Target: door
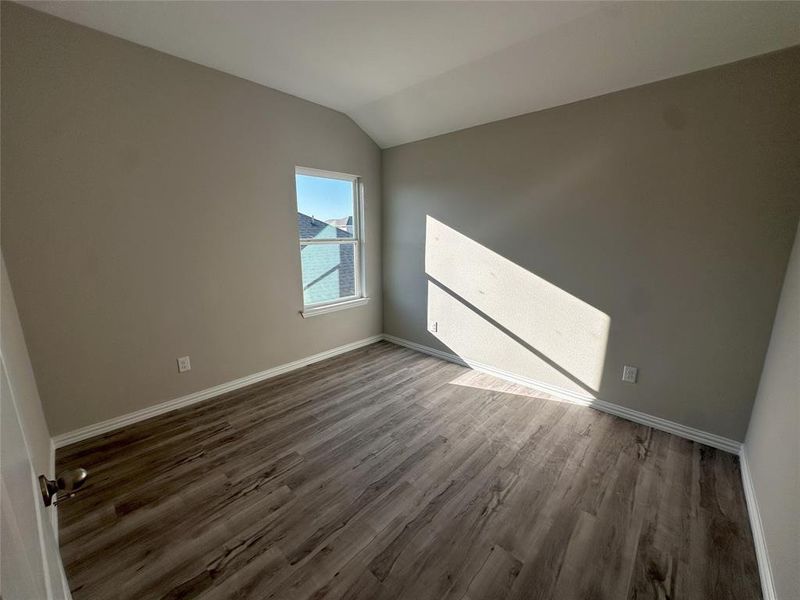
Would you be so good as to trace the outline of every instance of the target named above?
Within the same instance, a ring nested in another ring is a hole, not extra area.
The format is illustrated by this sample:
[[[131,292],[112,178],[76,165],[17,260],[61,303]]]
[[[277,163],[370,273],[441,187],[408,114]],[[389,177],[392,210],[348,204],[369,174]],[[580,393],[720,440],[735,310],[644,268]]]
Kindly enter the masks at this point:
[[[49,522],[47,511],[43,503],[38,487],[37,475],[33,470],[28,448],[4,362],[0,356],[0,515],[2,531],[0,538],[0,596],[5,600],[61,600],[70,598],[66,585],[55,536]]]

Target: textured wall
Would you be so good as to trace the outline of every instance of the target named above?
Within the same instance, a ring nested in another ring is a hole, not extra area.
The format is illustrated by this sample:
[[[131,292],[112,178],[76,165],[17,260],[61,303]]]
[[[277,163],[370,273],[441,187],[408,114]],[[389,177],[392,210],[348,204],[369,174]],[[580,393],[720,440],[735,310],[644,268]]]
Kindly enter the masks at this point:
[[[744,438],[800,209],[800,47],[786,51],[390,149],[383,155],[384,331],[499,368],[737,440]],[[640,366],[639,383],[633,386],[620,381],[623,364]],[[438,321],[438,332],[428,332],[429,321]]]
[[[380,259],[380,151],[348,117],[315,104],[6,2],[2,6],[2,246],[51,433],[57,434],[168,400],[382,332]],[[365,187],[368,305],[303,320],[299,313],[303,306],[294,181],[296,165],[360,175]],[[174,359],[190,354],[193,370],[179,375]]]

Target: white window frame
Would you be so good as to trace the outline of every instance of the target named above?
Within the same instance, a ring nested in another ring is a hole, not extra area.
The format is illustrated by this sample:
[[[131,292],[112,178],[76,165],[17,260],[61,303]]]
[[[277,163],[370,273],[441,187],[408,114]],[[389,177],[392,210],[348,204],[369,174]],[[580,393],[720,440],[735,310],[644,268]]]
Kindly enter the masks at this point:
[[[294,196],[295,212],[299,210],[296,185],[296,175],[303,175],[348,181],[352,183],[353,195],[353,238],[315,239],[303,239],[298,235],[299,243],[298,250],[302,251],[302,246],[320,244],[354,245],[354,268],[355,272],[354,291],[353,295],[329,301],[310,304],[305,304],[302,286],[302,274],[300,288],[303,301],[303,310],[299,313],[305,318],[364,305],[369,301],[366,291],[366,271],[364,229],[364,193],[363,184],[360,177],[355,175],[312,168],[295,166],[295,192]]]

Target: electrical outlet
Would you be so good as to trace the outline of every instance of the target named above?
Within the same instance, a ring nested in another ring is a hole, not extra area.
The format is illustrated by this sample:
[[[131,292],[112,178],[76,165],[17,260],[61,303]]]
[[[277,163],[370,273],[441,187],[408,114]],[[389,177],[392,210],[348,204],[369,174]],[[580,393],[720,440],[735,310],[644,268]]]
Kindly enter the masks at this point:
[[[434,333],[438,332],[438,321],[431,321],[429,324],[429,328],[428,328],[430,332]]]
[[[638,369],[637,367],[625,365],[623,368],[622,381],[630,383],[636,383],[638,376]]]
[[[177,359],[178,366],[179,372],[183,373],[184,372],[191,370],[190,358],[189,356],[185,356]]]

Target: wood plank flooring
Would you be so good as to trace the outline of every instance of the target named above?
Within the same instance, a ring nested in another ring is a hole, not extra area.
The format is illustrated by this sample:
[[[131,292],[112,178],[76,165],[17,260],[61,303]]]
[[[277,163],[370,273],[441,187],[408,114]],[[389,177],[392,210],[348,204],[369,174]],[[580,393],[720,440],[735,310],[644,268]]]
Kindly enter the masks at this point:
[[[258,384],[58,451],[58,469],[84,466],[91,472],[85,491],[59,506],[61,548],[74,600],[181,598],[490,600],[495,599],[754,599],[762,597],[736,456],[583,407],[574,406],[384,341]]]

